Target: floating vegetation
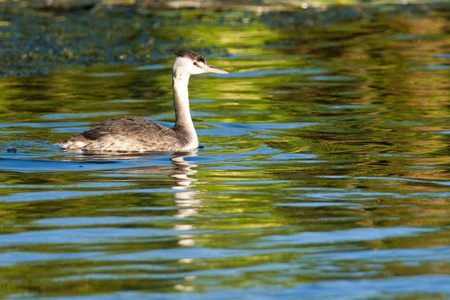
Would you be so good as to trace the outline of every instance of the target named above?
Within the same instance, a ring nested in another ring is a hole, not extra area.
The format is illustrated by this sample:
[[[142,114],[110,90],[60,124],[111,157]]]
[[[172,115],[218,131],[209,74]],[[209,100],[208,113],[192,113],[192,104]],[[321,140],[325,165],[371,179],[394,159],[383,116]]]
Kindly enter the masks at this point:
[[[81,66],[125,64],[145,64],[167,58],[174,50],[182,48],[194,48],[206,55],[211,56],[228,54],[225,48],[233,42],[233,34],[248,34],[248,42],[255,41],[259,43],[258,34],[277,35],[280,29],[285,30],[313,27],[320,28],[337,22],[356,21],[364,22],[371,19],[402,14],[417,15],[436,10],[445,12],[449,10],[449,4],[416,5],[352,6],[341,6],[307,5],[303,7],[292,4],[280,8],[279,1],[272,1],[266,7],[252,1],[244,5],[238,5],[232,1],[225,1],[220,8],[208,2],[200,1],[201,9],[192,7],[192,2],[178,1],[159,2],[151,1],[144,1],[137,4],[133,1],[56,1],[49,5],[44,2],[19,1],[0,6],[0,38],[2,42],[0,54],[0,76],[21,76],[47,74],[53,70],[73,66]]]

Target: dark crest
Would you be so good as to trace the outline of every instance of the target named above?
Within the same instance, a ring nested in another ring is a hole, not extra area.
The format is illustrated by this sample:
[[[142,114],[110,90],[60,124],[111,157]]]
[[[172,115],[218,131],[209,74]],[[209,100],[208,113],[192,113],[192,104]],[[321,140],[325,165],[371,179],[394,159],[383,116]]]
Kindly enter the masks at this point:
[[[191,50],[180,50],[173,53],[178,57],[188,57],[193,60],[195,61],[202,62],[206,64],[207,64],[206,59],[205,57]]]

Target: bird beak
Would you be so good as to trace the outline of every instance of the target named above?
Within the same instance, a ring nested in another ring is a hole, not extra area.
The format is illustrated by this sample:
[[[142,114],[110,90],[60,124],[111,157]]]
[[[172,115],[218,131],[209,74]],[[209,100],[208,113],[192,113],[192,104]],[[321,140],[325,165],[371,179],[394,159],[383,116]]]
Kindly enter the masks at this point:
[[[220,74],[228,74],[228,72],[211,66],[209,65],[205,65],[201,68],[206,72]]]

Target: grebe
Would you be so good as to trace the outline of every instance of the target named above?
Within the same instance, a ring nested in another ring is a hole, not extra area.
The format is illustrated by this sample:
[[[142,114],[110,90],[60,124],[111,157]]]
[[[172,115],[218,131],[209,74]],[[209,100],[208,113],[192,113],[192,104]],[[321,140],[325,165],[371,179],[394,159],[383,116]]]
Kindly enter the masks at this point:
[[[182,50],[175,52],[176,58],[173,67],[173,98],[176,121],[174,127],[169,128],[149,120],[139,117],[121,117],[108,120],[95,125],[91,128],[82,133],[64,140],[58,144],[64,149],[72,152],[77,151],[94,152],[143,152],[184,151],[198,148],[198,138],[192,121],[189,107],[188,86],[190,75],[206,73],[228,74],[228,72],[210,66],[206,60],[205,57],[191,50]]]

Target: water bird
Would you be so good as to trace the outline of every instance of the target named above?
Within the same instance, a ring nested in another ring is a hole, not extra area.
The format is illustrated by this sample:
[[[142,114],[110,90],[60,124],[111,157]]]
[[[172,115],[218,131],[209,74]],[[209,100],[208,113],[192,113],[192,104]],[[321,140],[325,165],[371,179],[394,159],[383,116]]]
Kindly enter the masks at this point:
[[[199,146],[197,134],[191,117],[189,105],[188,86],[190,75],[194,75],[206,73],[229,74],[226,71],[210,66],[205,57],[191,50],[181,50],[174,53],[176,57],[173,67],[173,98],[176,121],[172,129],[141,117],[131,116],[114,118],[97,124],[82,133],[63,140],[59,144],[64,150],[72,152],[80,151],[93,153],[102,152],[162,152],[185,151],[195,149]]]

